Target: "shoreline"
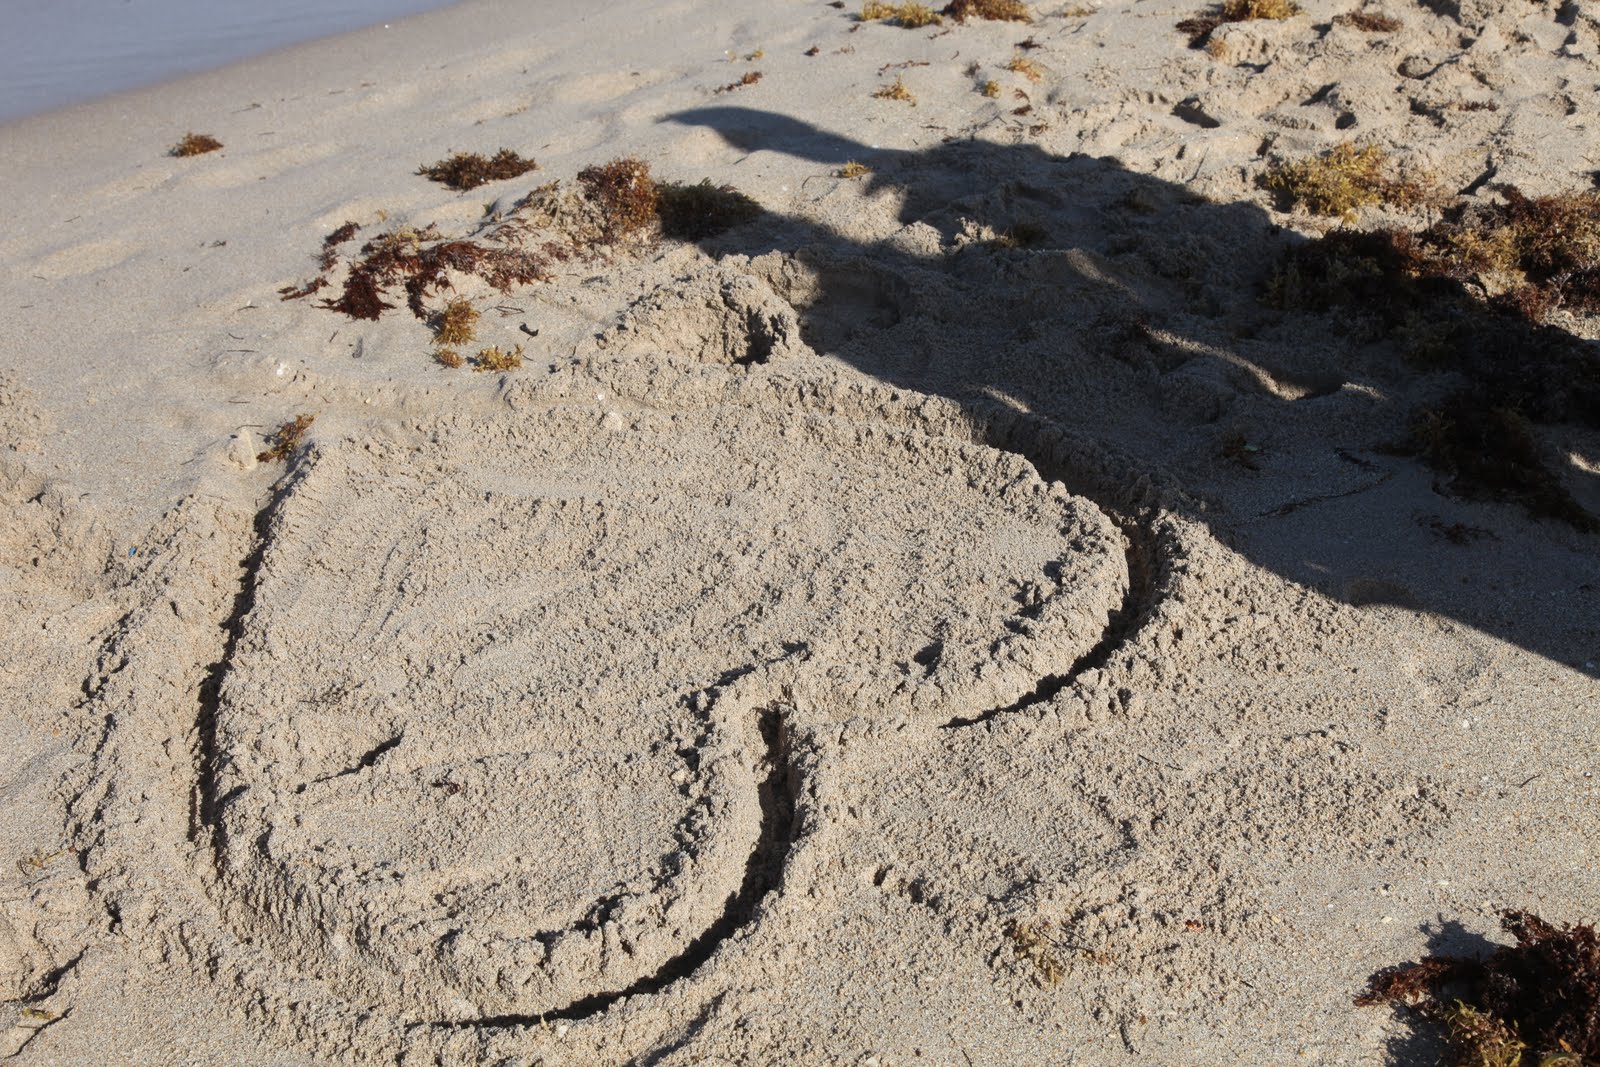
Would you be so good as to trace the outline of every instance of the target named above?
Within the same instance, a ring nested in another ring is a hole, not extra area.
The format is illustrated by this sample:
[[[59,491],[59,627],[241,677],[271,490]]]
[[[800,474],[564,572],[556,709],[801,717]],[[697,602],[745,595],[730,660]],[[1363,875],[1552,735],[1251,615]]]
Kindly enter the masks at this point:
[[[123,32],[117,45],[83,33],[109,34],[118,28],[108,24],[78,30],[70,54],[61,42],[50,43],[51,32],[62,33],[63,27],[44,23],[27,26],[25,45],[34,45],[27,62],[35,64],[49,63],[48,74],[32,68],[12,71],[11,79],[32,78],[28,83],[9,86],[15,101],[0,114],[0,125],[110,99],[121,93],[162,86],[190,76],[212,72],[301,45],[390,24],[449,5],[432,0],[409,0],[411,5],[432,3],[433,7],[363,15],[354,11],[322,12],[316,17],[321,30],[292,29],[260,18],[252,24],[181,22],[195,13],[176,11],[160,14],[163,24],[119,28],[137,30],[137,37]],[[276,21],[305,14],[275,12]],[[196,62],[195,54],[213,55],[212,60]],[[97,86],[85,93],[84,84]]]

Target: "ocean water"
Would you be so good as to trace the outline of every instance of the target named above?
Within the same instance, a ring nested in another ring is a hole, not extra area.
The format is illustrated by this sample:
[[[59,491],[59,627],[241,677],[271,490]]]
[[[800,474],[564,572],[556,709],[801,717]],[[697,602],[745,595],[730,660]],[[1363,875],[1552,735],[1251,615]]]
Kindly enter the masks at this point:
[[[372,25],[447,5],[452,0],[0,0],[0,39],[5,42],[5,61],[0,63],[0,122],[222,65],[295,43]]]

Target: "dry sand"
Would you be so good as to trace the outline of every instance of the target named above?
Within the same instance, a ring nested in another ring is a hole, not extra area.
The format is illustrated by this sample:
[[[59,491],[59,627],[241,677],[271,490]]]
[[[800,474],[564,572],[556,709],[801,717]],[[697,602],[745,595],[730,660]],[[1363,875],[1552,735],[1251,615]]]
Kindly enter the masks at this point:
[[[1384,4],[1403,28],[1376,35],[1333,21],[1349,0],[1308,0],[1300,17],[1224,27],[1214,57],[1173,28],[1197,7],[1167,0],[1036,5],[1037,21],[900,29],[821,3],[473,3],[1,128],[0,335],[0,643],[7,743],[0,757],[0,1052],[23,1064],[1042,1064],[1431,1063],[1436,1050],[1399,1015],[1350,1005],[1371,972],[1430,951],[1478,951],[1510,905],[1568,922],[1600,916],[1600,558],[1595,537],[1493,501],[1465,502],[1391,445],[1448,381],[1257,296],[1281,251],[1333,224],[1283,207],[1256,183],[1267,165],[1357,138],[1487,199],[1498,181],[1538,194],[1589,186],[1600,161],[1600,11],[1588,0]],[[500,294],[462,278],[487,343],[527,346],[522,369],[481,375],[434,364],[428,327],[401,308],[369,323],[276,294],[312,277],[323,237],[342,223],[474,234],[539,184],[627,154],[671,180],[736,184],[768,213],[700,245],[665,240],[564,263],[553,280]],[[450,150],[504,147],[538,158],[542,171],[458,195],[413,173]],[[1600,509],[1600,436],[1563,425],[1541,430],[1574,496]],[[267,430],[304,412],[317,420],[288,464],[256,461]],[[214,133],[226,149],[184,160],[164,154],[186,129]],[[1039,80],[1006,69],[1024,39]],[[916,104],[872,96],[900,76]],[[1370,207],[1358,223],[1427,221]]]

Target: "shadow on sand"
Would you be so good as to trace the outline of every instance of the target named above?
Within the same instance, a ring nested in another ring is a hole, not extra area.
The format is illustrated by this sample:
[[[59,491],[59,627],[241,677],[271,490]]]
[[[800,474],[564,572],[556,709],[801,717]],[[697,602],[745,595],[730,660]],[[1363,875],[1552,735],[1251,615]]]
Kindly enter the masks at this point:
[[[783,293],[799,307],[804,338],[815,351],[897,387],[949,397],[977,412],[1004,406],[1048,416],[1151,467],[1171,470],[1193,495],[1192,516],[1262,567],[1354,605],[1383,604],[1445,616],[1598,677],[1600,653],[1600,538],[1579,529],[1600,507],[1600,480],[1557,445],[1600,424],[1600,401],[1555,382],[1556,403],[1533,393],[1511,397],[1539,425],[1539,447],[1558,473],[1562,493],[1578,507],[1578,522],[1530,517],[1538,508],[1515,487],[1487,504],[1463,502],[1470,481],[1424,463],[1410,443],[1418,414],[1458,390],[1461,375],[1420,369],[1401,357],[1389,329],[1350,328],[1360,307],[1323,314],[1282,311],[1262,302],[1263,286],[1286,254],[1307,244],[1252,203],[1211,203],[1177,184],[1132,173],[1114,159],[1053,156],[1037,147],[960,140],[919,151],[881,151],[784,116],[734,107],[710,107],[672,115],[666,121],[711,129],[737,150],[786,154],[827,166],[802,192],[852,220],[877,212],[866,239],[794,216],[773,215],[705,243],[714,255],[788,253],[810,279],[803,291]],[[1593,368],[1600,345],[1490,311],[1451,282],[1429,297],[1449,304],[1456,339],[1493,337],[1497,353],[1557,349]],[[849,159],[866,162],[872,173],[852,182],[833,175]]]
[[[1380,1005],[1366,1008],[1373,1011],[1386,1010],[1394,1014],[1402,1025],[1389,1040],[1386,1051],[1386,1062],[1397,1067],[1425,1067],[1446,1062],[1451,1051],[1441,1026],[1415,1009],[1391,1005]],[[1441,917],[1435,925],[1424,925],[1422,932],[1428,938],[1423,957],[1446,957],[1458,959],[1486,959],[1500,946],[1459,923]]]

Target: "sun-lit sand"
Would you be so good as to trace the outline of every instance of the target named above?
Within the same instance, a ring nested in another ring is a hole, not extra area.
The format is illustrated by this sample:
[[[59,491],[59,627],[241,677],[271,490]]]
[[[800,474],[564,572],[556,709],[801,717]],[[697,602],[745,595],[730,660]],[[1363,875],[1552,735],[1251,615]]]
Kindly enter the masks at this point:
[[[824,2],[474,2],[1,128],[0,669],[8,739],[0,756],[0,1055],[41,1064],[1365,1064],[1433,1062],[1428,1029],[1353,999],[1384,966],[1501,943],[1500,908],[1572,923],[1600,916],[1600,539],[1600,427],[1593,409],[1595,315],[1572,299],[1539,307],[1542,325],[1489,310],[1513,282],[1485,271],[1436,284],[1437,303],[1395,312],[1386,286],[1283,267],[1336,227],[1423,229],[1468,206],[1591,189],[1600,154],[1600,21],[1586,3],[1381,3],[1310,1],[1293,17],[1178,29],[1208,8],[1176,0],[1029,5],[1033,20],[898,25]],[[1313,213],[1273,171],[1349,143],[1427,187]],[[1461,464],[1474,411],[1532,441],[1508,488]],[[1535,397],[1460,384],[1504,347],[1572,370]],[[418,172],[457,153],[508,151],[538,168],[458,190]],[[1445,360],[1407,358],[1441,323],[1450,308]],[[171,155],[186,133],[214,136],[219,150]]]

